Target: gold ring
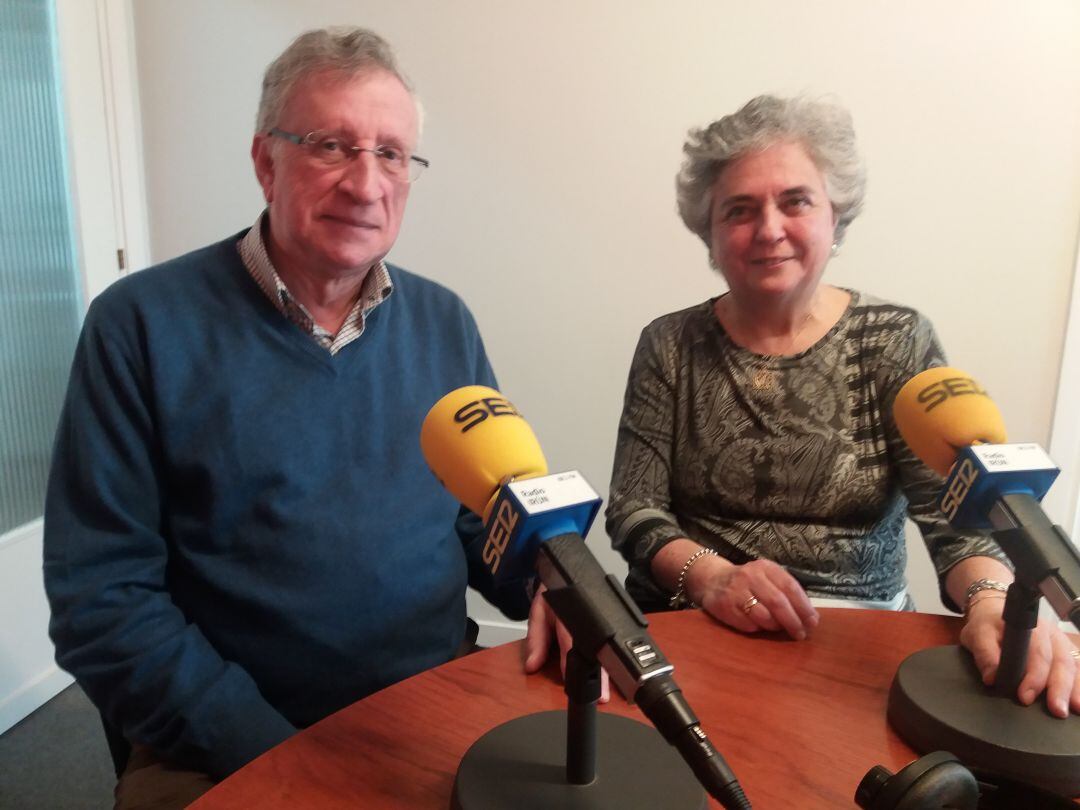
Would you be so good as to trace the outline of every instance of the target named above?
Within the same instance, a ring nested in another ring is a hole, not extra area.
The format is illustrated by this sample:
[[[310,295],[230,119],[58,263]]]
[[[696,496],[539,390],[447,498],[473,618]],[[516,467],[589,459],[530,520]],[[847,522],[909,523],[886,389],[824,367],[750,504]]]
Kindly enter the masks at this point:
[[[759,604],[759,601],[757,597],[751,594],[751,597],[743,604],[742,609],[744,613],[749,613],[755,605]]]

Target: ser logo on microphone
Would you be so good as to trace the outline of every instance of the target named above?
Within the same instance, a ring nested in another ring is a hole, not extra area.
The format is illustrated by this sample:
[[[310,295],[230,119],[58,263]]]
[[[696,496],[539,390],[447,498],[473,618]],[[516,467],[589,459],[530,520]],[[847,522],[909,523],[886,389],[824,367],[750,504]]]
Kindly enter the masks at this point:
[[[495,519],[490,528],[482,552],[482,559],[493,575],[497,572],[504,553],[512,537],[519,518],[519,514],[510,500],[504,498],[499,504]]]
[[[479,400],[475,400],[464,405],[455,412],[454,419],[456,423],[464,425],[461,430],[462,435],[488,418],[503,416],[516,416],[521,417],[521,415],[509,401],[501,397],[488,397]]]
[[[926,414],[952,397],[967,395],[978,395],[987,396],[987,392],[974,380],[968,377],[948,377],[932,384],[921,390],[917,396],[917,401],[921,404],[926,404],[925,410]]]
[[[965,457],[950,476],[949,480],[940,501],[940,508],[950,522],[955,520],[961,506],[969,493],[979,474],[978,469],[971,459]]]

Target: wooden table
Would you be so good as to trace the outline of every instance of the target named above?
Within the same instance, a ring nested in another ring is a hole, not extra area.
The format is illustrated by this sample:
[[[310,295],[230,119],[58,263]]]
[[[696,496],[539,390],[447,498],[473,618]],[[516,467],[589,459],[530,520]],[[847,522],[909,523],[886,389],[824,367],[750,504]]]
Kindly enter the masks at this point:
[[[885,717],[888,688],[899,663],[913,650],[956,642],[959,619],[923,614],[822,608],[822,620],[811,641],[794,642],[775,636],[745,636],[725,628],[698,611],[650,615],[652,635],[676,667],[675,677],[708,734],[734,770],[755,808],[854,808],[854,790],[871,765],[882,764],[894,772],[918,756],[890,730]],[[467,748],[490,728],[521,715],[566,706],[557,668],[529,677],[522,673],[520,643],[511,643],[462,658],[392,686],[338,712],[274,748],[222,782],[192,806],[200,810],[216,808],[448,808],[456,769]],[[637,710],[613,692],[612,701],[600,710],[643,719]]]

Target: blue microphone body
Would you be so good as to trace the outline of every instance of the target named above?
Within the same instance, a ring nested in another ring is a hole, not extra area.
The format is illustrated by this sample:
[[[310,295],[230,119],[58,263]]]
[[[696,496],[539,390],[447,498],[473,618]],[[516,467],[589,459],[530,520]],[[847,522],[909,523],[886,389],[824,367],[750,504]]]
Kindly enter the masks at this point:
[[[1059,473],[1058,468],[1037,443],[968,446],[959,451],[939,500],[941,510],[952,525],[964,529],[993,529],[993,536],[1013,563],[1018,581],[1033,592],[1041,593],[1059,616],[1080,628],[1080,554],[1061,528],[1053,524],[1039,504]]]
[[[959,451],[939,500],[939,507],[951,524],[961,529],[983,529],[998,528],[991,517],[995,506],[1005,495],[1027,494],[1036,501],[1041,501],[1060,471],[1038,444],[1027,443],[993,445],[985,444],[966,447]]]
[[[481,557],[497,585],[531,576],[535,571],[537,554],[542,541],[559,535],[573,533],[584,537],[588,532],[600,508],[601,498],[576,470],[510,482],[500,487],[485,530],[486,535]]]

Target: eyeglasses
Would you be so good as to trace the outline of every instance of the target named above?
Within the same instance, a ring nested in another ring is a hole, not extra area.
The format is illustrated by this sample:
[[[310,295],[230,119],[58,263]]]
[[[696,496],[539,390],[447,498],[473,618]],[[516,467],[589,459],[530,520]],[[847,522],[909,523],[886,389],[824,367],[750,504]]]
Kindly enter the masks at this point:
[[[311,156],[324,166],[331,167],[338,166],[351,159],[357,159],[361,153],[368,152],[375,156],[377,164],[385,175],[402,182],[413,183],[430,164],[428,160],[418,156],[409,154],[399,147],[384,145],[378,145],[372,148],[363,147],[348,143],[339,134],[314,131],[302,136],[276,128],[271,128],[269,135],[282,138],[307,149]]]

